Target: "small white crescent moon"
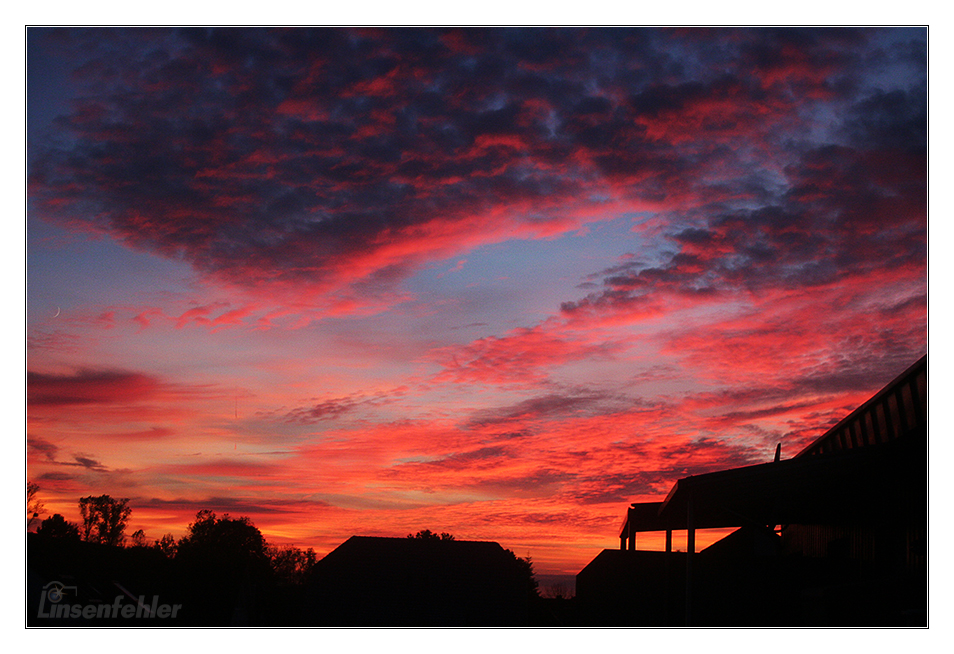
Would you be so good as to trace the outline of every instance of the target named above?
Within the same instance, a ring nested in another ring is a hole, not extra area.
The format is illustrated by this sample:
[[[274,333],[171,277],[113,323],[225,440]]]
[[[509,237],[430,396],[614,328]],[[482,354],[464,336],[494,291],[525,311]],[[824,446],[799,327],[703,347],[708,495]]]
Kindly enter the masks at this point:
[[[57,310],[55,315],[53,316],[54,318],[59,316],[60,312],[60,308],[61,307],[57,306]]]

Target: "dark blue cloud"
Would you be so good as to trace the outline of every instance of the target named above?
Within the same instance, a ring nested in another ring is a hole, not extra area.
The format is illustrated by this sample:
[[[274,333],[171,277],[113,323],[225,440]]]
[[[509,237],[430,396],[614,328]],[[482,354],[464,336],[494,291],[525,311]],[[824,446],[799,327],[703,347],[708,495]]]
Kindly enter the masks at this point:
[[[600,196],[676,210],[673,242],[684,245],[708,232],[732,249],[732,255],[705,262],[707,270],[733,283],[780,279],[788,283],[816,283],[827,274],[818,269],[799,274],[800,254],[827,245],[840,268],[859,221],[883,221],[899,210],[922,213],[899,227],[903,239],[923,239],[924,146],[926,139],[926,65],[923,32],[837,29],[717,30],[597,29],[90,29],[31,30],[30,48],[74,69],[72,109],[57,119],[59,135],[30,143],[30,202],[40,216],[70,224],[92,224],[131,245],[190,262],[199,270],[226,276],[238,283],[325,280],[405,239],[427,240],[437,218],[465,249],[492,228],[486,217],[502,209],[518,225],[534,207],[536,225],[564,220],[571,211],[595,214]],[[426,247],[393,269],[392,282],[413,271]],[[837,129],[826,129],[822,115],[838,110]],[[777,164],[785,165],[787,182],[771,177]],[[880,77],[868,82],[868,67],[876,60]],[[687,281],[686,289],[710,288],[709,282]],[[877,244],[865,244],[866,256],[879,256]],[[766,212],[776,212],[771,226],[764,227]],[[674,258],[669,273],[685,268]]]

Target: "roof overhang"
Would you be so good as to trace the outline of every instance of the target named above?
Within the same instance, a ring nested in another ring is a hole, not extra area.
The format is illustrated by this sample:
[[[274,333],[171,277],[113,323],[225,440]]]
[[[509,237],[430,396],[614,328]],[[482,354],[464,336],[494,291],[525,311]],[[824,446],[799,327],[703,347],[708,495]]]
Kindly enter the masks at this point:
[[[661,531],[669,529],[666,523],[659,515],[663,502],[648,502],[646,503],[634,503],[628,508],[626,517],[620,531],[620,537],[625,537],[627,534],[627,525],[631,524],[643,527],[637,531]]]
[[[678,481],[662,503],[633,504],[627,515],[628,527],[636,532],[688,529],[691,523],[696,529],[738,527],[746,525],[809,524],[841,524],[862,518],[869,519],[882,508],[886,510],[897,498],[903,488],[917,487],[920,473],[926,471],[926,453],[911,445],[911,441],[896,441],[891,443],[821,456],[802,457],[687,477]]]

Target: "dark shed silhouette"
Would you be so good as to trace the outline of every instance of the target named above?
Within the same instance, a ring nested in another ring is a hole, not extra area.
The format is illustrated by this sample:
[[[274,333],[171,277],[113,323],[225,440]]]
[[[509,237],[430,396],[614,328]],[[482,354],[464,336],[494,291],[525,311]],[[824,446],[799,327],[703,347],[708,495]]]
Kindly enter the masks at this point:
[[[528,618],[529,595],[526,574],[521,572],[514,555],[494,542],[353,536],[317,563],[310,585],[309,594],[314,624],[340,627],[524,626]]]

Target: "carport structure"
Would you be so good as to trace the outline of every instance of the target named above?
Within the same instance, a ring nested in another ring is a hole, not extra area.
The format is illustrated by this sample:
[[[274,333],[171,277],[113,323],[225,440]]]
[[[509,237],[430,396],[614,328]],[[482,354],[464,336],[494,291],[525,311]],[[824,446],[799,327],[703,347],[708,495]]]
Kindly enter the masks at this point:
[[[778,448],[773,462],[685,477],[677,481],[663,501],[631,504],[620,532],[620,550],[636,550],[636,534],[650,532],[666,532],[666,552],[672,552],[672,531],[687,531],[686,582],[686,620],[689,624],[691,613],[692,572],[696,529],[752,527],[782,527],[782,532],[791,525],[800,538],[821,541],[833,530],[875,533],[880,540],[905,541],[909,568],[916,549],[910,544],[923,536],[926,522],[927,424],[926,391],[926,360],[925,356],[792,459],[781,460]]]

